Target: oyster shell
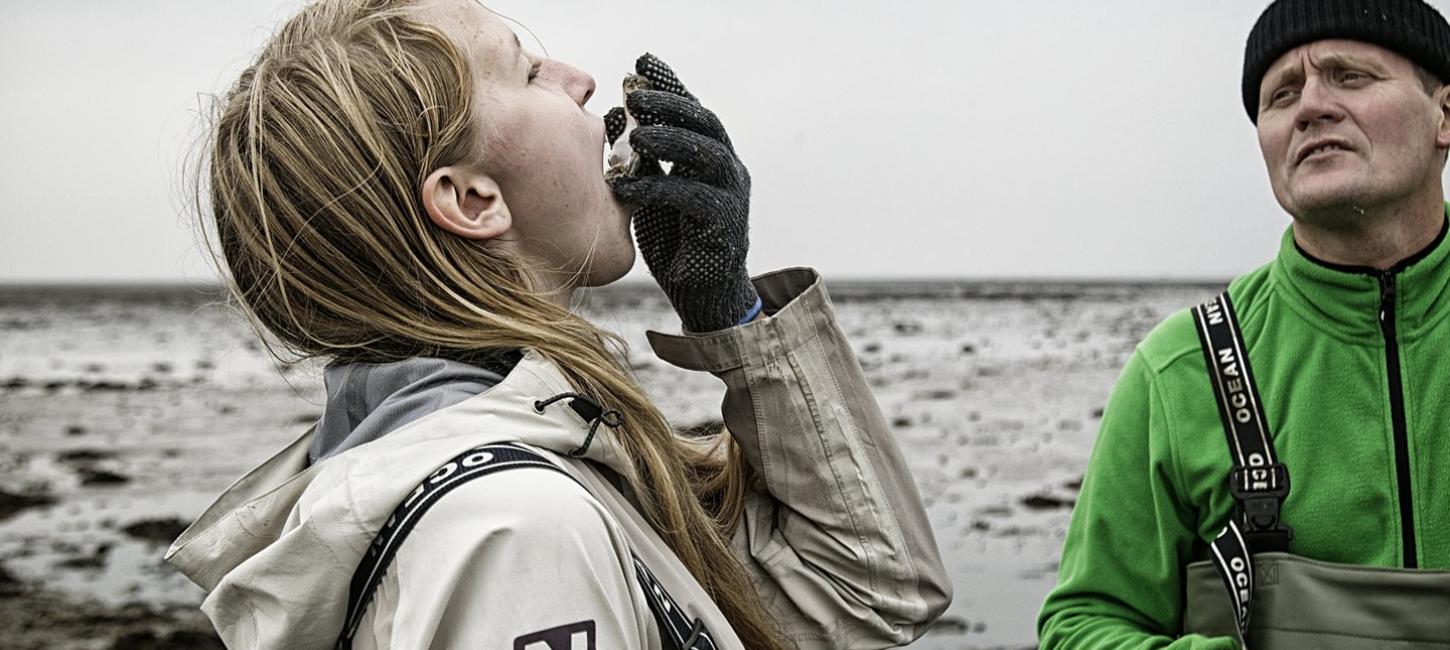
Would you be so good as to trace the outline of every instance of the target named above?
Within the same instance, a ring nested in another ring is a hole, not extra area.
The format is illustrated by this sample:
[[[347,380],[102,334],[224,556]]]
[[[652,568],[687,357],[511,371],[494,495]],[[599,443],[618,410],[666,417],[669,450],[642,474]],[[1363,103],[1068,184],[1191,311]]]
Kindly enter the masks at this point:
[[[635,176],[640,165],[640,157],[629,144],[630,133],[638,126],[637,120],[629,111],[626,103],[625,110],[626,122],[625,129],[615,141],[608,157],[609,166],[605,173],[607,179]],[[622,85],[624,96],[638,90],[651,89],[652,85],[648,79],[638,74],[629,74],[624,77]]]

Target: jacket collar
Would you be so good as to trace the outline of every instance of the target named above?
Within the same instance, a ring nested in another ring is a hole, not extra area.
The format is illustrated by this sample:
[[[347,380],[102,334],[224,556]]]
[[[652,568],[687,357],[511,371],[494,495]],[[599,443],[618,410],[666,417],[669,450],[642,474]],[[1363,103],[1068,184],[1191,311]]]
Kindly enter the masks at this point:
[[[1450,244],[1446,244],[1448,222],[1430,245],[1384,271],[1369,267],[1334,264],[1313,257],[1297,245],[1291,227],[1283,234],[1279,253],[1271,269],[1271,275],[1308,317],[1340,336],[1352,341],[1379,344],[1382,335],[1380,316],[1386,282],[1393,281],[1393,314],[1398,337],[1403,341],[1413,340],[1430,328],[1450,310]]]
[[[432,357],[415,357],[388,363],[332,363],[327,366],[323,374],[327,398],[324,411],[318,421],[309,450],[309,459],[314,462],[377,439],[420,417],[470,398],[501,382],[507,374],[507,368],[491,368],[449,359]]]
[[[165,558],[205,590],[211,591],[241,564],[271,546],[297,522],[293,518],[334,520],[324,528],[341,536],[356,535],[355,544],[323,539],[326,557],[351,567],[368,541],[399,500],[441,462],[476,445],[513,440],[564,455],[580,445],[590,424],[563,400],[538,412],[533,403],[573,389],[558,366],[530,348],[515,368],[500,383],[474,397],[426,415],[383,437],[311,466],[306,455],[316,427],[229,487],[172,545]],[[602,426],[583,458],[605,465],[622,477],[634,476],[633,466],[610,428]],[[322,505],[340,499],[338,508]],[[358,486],[366,486],[366,492],[352,492]]]

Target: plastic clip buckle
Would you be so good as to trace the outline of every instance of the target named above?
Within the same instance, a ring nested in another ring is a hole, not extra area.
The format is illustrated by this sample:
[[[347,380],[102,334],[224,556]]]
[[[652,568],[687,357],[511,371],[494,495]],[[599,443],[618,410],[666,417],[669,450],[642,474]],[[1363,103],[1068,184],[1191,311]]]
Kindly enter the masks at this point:
[[[1260,497],[1271,497],[1282,500],[1289,493],[1290,485],[1287,469],[1281,462],[1261,467],[1236,467],[1230,473],[1229,480],[1231,493],[1236,500],[1243,501]],[[1266,477],[1268,483],[1275,487],[1243,487],[1251,482],[1245,478],[1263,482]],[[1267,475],[1261,474],[1267,471]]]
[[[1277,464],[1254,468],[1235,468],[1230,474],[1230,491],[1237,503],[1246,541],[1254,553],[1272,551],[1287,551],[1289,542],[1293,537],[1293,529],[1282,522],[1281,515],[1282,504],[1290,489],[1289,477],[1285,465]],[[1268,471],[1271,477],[1270,483],[1276,487],[1245,488],[1245,478],[1263,479],[1260,475],[1249,473]]]

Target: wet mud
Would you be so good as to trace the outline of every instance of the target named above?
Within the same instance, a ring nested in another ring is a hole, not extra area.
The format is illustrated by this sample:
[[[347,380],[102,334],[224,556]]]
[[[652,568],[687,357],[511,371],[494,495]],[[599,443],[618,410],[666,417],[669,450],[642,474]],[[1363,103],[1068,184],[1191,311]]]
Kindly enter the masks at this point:
[[[23,291],[0,289],[0,637],[5,648],[220,648],[198,606],[204,593],[160,560],[170,542],[232,481],[302,433],[322,409],[321,369],[309,364],[278,364],[264,354],[239,315],[198,290]],[[912,649],[1034,648],[1033,620],[1056,575],[1057,556],[1109,389],[1136,341],[1167,314],[1215,294],[1213,285],[1019,284],[855,282],[829,284],[839,317],[914,473],[956,588],[955,603]],[[589,318],[623,335],[630,345],[627,362],[681,433],[695,436],[717,428],[723,386],[707,373],[687,373],[655,359],[642,333],[648,328],[678,331],[678,324],[658,290],[638,285],[593,290],[582,298]]]

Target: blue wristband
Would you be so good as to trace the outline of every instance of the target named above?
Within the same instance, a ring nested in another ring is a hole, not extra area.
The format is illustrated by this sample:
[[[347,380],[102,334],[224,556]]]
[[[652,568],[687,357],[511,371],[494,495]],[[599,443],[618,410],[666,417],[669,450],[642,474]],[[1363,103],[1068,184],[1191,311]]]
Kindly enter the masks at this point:
[[[747,323],[755,319],[760,313],[763,307],[763,301],[758,295],[754,304],[741,319],[737,322],[737,326]]]

